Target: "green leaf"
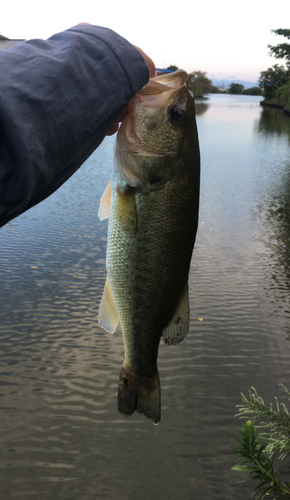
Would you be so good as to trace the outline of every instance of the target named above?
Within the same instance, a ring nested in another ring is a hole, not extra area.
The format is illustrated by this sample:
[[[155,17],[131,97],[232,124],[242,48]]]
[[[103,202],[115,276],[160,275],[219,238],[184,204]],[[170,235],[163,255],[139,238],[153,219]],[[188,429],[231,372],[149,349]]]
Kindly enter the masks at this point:
[[[231,470],[241,471],[244,472],[253,472],[257,471],[257,467],[255,466],[248,466],[240,464],[235,464],[237,465],[232,466]]]
[[[240,413],[236,416],[253,419],[247,421],[243,426],[235,441],[238,445],[232,450],[245,461],[233,466],[232,470],[248,473],[250,478],[257,482],[254,491],[257,495],[256,500],[262,500],[269,495],[281,498],[290,498],[290,486],[288,482],[283,482],[282,477],[283,472],[281,470],[275,471],[273,467],[275,454],[279,452],[279,459],[290,455],[290,414],[285,404],[279,402],[277,398],[274,398],[275,404],[266,404],[263,399],[259,396],[256,390],[252,387],[248,398],[242,394],[242,398],[243,404],[238,406]],[[289,397],[290,392],[283,386],[282,387]],[[262,429],[265,432],[259,432],[258,429]],[[257,421],[259,425],[254,424]],[[262,444],[263,440],[266,445]]]

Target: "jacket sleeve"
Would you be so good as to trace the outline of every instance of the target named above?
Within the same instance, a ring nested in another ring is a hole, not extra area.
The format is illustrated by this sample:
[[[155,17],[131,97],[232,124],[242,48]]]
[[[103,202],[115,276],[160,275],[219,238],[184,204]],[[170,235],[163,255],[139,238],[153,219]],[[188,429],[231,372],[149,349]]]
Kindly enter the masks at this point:
[[[21,43],[10,49],[0,51],[0,227],[7,222],[46,198],[65,182],[83,163],[100,144],[112,125],[125,110],[130,100],[140,88],[146,84],[149,78],[149,69],[140,53],[126,40],[109,29],[90,25],[79,25],[64,32],[57,34],[46,40],[33,40]]]

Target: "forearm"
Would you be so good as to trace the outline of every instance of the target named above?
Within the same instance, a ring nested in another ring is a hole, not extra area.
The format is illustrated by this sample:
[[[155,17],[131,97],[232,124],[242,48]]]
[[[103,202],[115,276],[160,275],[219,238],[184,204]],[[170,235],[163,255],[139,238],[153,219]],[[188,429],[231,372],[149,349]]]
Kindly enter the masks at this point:
[[[73,174],[99,145],[110,128],[126,108],[130,100],[135,94],[149,80],[149,70],[142,56],[132,45],[115,33],[107,29],[89,25],[82,25],[53,36],[48,41],[36,40],[20,44],[12,49],[0,53],[0,226],[4,224],[51,194]]]

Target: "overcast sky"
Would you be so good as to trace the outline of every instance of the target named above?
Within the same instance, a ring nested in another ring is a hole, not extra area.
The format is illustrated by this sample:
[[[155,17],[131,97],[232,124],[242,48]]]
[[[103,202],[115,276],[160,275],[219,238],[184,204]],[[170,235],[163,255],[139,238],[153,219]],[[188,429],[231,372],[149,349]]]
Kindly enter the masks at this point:
[[[64,30],[82,21],[111,28],[148,53],[160,68],[173,64],[189,72],[195,70],[205,71],[211,79],[216,78],[233,80],[238,79],[256,82],[261,72],[274,64],[282,62],[268,55],[267,45],[280,43],[287,40],[271,34],[271,29],[290,28],[290,0],[277,0],[270,4],[264,0],[244,0],[237,2],[230,0],[199,0],[195,2],[190,0],[149,0],[141,2],[130,0],[50,0],[44,3],[37,0],[6,0],[1,7],[0,16],[0,34],[10,38],[47,38],[56,32]]]

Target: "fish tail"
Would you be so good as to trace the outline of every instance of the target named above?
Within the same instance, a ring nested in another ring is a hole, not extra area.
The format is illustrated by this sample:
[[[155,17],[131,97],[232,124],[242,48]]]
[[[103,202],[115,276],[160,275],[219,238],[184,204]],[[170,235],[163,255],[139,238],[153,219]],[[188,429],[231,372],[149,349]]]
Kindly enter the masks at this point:
[[[160,381],[157,368],[155,374],[151,377],[140,377],[124,366],[121,370],[118,392],[118,410],[122,415],[129,416],[133,414],[136,411],[152,420],[154,424],[158,424],[161,417],[160,392]]]

